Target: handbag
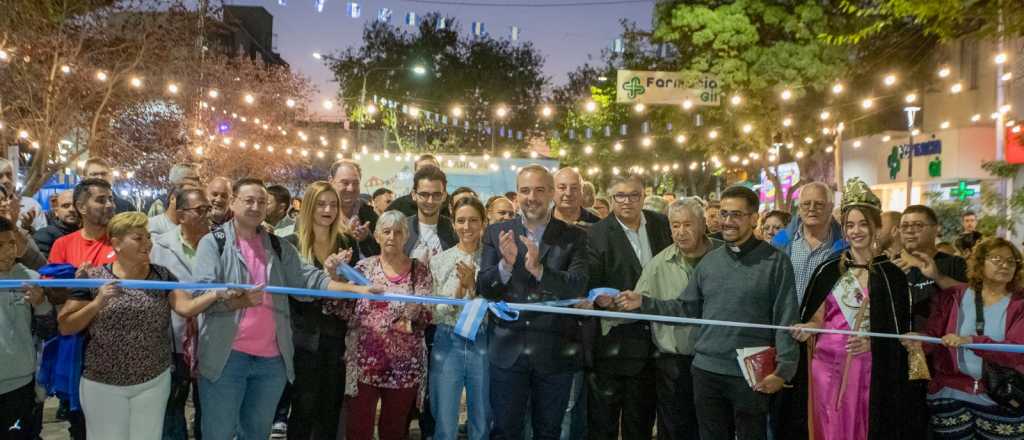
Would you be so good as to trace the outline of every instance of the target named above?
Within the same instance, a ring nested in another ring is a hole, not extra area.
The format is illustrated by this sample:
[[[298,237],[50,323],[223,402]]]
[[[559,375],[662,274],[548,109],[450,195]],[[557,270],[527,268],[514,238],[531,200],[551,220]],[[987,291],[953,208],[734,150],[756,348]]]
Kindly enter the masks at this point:
[[[1001,407],[1017,415],[1024,415],[1024,374],[1012,368],[986,361],[982,362],[982,381],[987,391],[988,396]],[[977,291],[975,295],[976,325],[976,332],[979,336],[984,334],[984,307],[982,295]]]

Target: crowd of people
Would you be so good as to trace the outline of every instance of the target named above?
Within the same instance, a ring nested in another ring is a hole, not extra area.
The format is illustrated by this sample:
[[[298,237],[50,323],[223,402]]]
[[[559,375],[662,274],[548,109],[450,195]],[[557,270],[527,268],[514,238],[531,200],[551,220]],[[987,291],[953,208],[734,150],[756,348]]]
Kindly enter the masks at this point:
[[[519,168],[514,191],[484,199],[470,187],[448,191],[448,179],[435,157],[425,155],[416,160],[411,193],[399,195],[385,188],[363,195],[361,166],[350,159],[334,163],[326,180],[310,183],[297,198],[286,188],[253,178],[201,177],[194,165],[176,164],[170,169],[168,196],[145,207],[134,206],[113,192],[111,167],[101,159],[89,159],[75,188],[53,195],[49,211],[15,192],[13,164],[0,160],[0,279],[33,280],[46,275],[108,280],[98,288],[44,289],[30,284],[0,292],[0,439],[39,439],[47,372],[61,370],[79,379],[75,388],[58,394],[71,439],[306,439],[395,440],[409,438],[414,422],[422,438],[453,439],[705,439],[1022,439],[1024,426],[1020,384],[1024,375],[1024,355],[972,348],[971,343],[1024,344],[1024,299],[1021,252],[1009,241],[976,233],[976,214],[963,214],[963,232],[949,253],[938,248],[939,219],[930,207],[914,204],[902,212],[882,212],[880,200],[858,178],[848,181],[838,202],[831,187],[816,181],[801,188],[795,212],[762,210],[757,193],[743,186],[730,187],[713,199],[650,194],[641,175],[614,175],[601,195],[571,167],[553,173],[538,164]],[[488,318],[470,338],[456,330],[462,306],[269,294],[266,285],[372,294],[387,293],[525,303],[575,300],[574,308],[786,326],[789,331],[716,325],[681,325],[647,320],[522,311],[516,319]],[[246,284],[250,289],[158,290],[125,287],[121,280]],[[748,371],[737,350],[768,348],[767,372]],[[841,334],[838,330],[910,336],[904,339]],[[921,335],[941,338],[941,344],[920,342]]]

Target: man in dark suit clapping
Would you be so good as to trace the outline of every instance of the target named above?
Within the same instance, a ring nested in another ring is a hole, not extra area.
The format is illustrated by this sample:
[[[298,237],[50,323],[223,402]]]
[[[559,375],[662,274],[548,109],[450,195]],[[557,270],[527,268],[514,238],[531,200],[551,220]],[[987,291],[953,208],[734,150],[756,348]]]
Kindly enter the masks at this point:
[[[478,294],[490,300],[513,302],[536,302],[583,297],[587,286],[586,235],[583,230],[553,218],[551,214],[554,184],[552,175],[543,166],[531,165],[521,169],[517,177],[519,215],[512,220],[489,226],[484,235],[481,268],[476,285]],[[533,437],[538,440],[559,439],[561,422],[565,412],[574,373],[579,370],[582,353],[580,345],[580,321],[576,318],[564,315],[523,312],[516,321],[492,320],[489,349],[490,369],[490,398],[493,412],[496,416],[491,438],[519,440],[523,438],[523,422],[528,400],[532,409]]]

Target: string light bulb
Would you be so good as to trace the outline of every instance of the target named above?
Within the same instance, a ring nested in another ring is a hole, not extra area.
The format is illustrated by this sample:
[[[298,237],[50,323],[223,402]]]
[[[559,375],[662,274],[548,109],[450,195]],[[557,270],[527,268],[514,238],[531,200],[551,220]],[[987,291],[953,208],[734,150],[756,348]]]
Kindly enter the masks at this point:
[[[592,113],[596,111],[597,109],[597,103],[591,100],[586,102],[584,107],[586,111]]]
[[[1003,74],[1000,79],[1005,82],[1006,81],[1010,81],[1013,77],[1013,76],[1012,72],[1007,72]]]
[[[941,78],[946,78],[951,74],[951,70],[948,66],[944,66],[940,68],[938,72],[938,76]]]
[[[685,143],[687,139],[685,135],[679,134],[681,135],[677,135],[675,139],[676,143],[681,144]]]
[[[211,89],[210,91],[209,89],[208,96],[211,98],[215,99],[219,97],[219,92],[215,89]]]
[[[827,120],[829,119],[831,115],[829,111],[825,110],[821,112],[819,116],[822,121]]]
[[[711,139],[715,139],[718,137],[718,133],[717,130],[712,130],[708,133],[708,137]]]
[[[948,121],[944,121],[940,124],[940,128],[943,129],[948,129],[950,126],[951,125],[950,121],[946,120]]]
[[[953,84],[950,87],[950,92],[954,94],[958,94],[959,93],[963,90],[963,86],[962,83],[958,82]]]
[[[693,108],[693,101],[689,99],[687,99],[683,101],[681,105],[684,110],[689,110]]]
[[[752,124],[747,123],[742,126],[742,129],[743,133],[748,134],[752,132],[753,131],[753,127]]]
[[[452,116],[456,118],[460,118],[463,114],[463,109],[459,106],[456,106],[452,107],[451,112]]]
[[[652,138],[648,137],[644,137],[641,141],[641,145],[644,147],[649,147],[651,146],[653,142]]]
[[[7,51],[0,49],[0,61],[4,61],[5,62],[9,60],[9,54]]]
[[[646,108],[644,104],[642,103],[636,103],[634,106],[634,111],[637,113],[642,113],[645,109]]]
[[[858,140],[855,140],[852,145],[854,149],[857,149],[861,147],[862,145],[862,141]]]
[[[102,82],[103,82],[107,81],[108,77],[107,73],[103,71],[97,71],[96,75],[96,79]]]
[[[72,71],[71,70],[70,66],[66,65],[62,65],[60,69],[63,74],[68,74]]]
[[[616,142],[613,146],[613,150],[617,152],[623,151],[622,150],[623,148],[623,144],[620,142]]]
[[[995,64],[1000,65],[1005,64],[1008,60],[1008,55],[1004,52],[995,55],[994,60]]]
[[[246,94],[244,97],[244,102],[247,104],[252,104],[255,102],[255,98],[254,96],[250,94]]]
[[[546,118],[550,118],[553,114],[553,110],[551,106],[545,105],[544,107],[543,105],[541,112],[542,116]]]
[[[373,115],[377,113],[378,112],[378,108],[373,104],[369,104],[366,109],[366,113],[369,115]]]
[[[733,95],[730,99],[731,104],[734,106],[738,106],[742,104],[742,97],[738,95]]]
[[[832,86],[832,93],[837,95],[842,93],[844,90],[844,85],[841,83],[837,83]]]
[[[333,108],[334,104],[331,100],[327,99],[323,100],[322,105],[325,110],[330,110]]]
[[[975,114],[971,117],[971,121],[973,122],[977,122],[981,120],[981,114]]]
[[[171,94],[177,94],[179,91],[179,87],[178,85],[174,83],[170,83],[167,87],[167,91]]]
[[[780,96],[783,101],[789,101],[792,97],[792,92],[790,89],[786,89],[781,92]]]
[[[788,127],[792,126],[793,122],[793,121],[791,117],[787,117],[783,119],[782,123],[784,127]]]
[[[142,87],[142,82],[141,78],[137,77],[132,77],[129,82],[132,87],[134,88],[138,88]]]
[[[864,99],[861,103],[862,108],[866,109],[870,109],[873,105],[873,100],[869,98],[868,99]]]
[[[502,118],[506,117],[508,114],[508,110],[506,107],[502,106],[496,110],[496,113],[497,117]]]
[[[897,80],[897,78],[895,74],[889,74],[884,77],[883,82],[886,86],[890,86],[890,87],[896,84]]]
[[[286,99],[285,103],[288,108],[294,108],[296,104],[296,101],[293,99],[290,98]]]
[[[591,155],[593,152],[593,147],[590,145],[586,145],[583,150],[584,154],[589,155]]]
[[[912,93],[905,95],[905,102],[909,104],[917,101],[917,94],[913,93]]]

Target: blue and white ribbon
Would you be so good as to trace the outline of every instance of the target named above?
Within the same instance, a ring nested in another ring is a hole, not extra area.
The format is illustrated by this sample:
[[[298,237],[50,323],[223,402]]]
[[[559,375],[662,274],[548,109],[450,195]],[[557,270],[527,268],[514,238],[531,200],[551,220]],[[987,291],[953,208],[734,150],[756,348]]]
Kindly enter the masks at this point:
[[[512,321],[518,319],[519,313],[526,312],[550,313],[588,317],[625,319],[689,325],[705,325],[785,331],[792,331],[798,328],[789,326],[634,313],[584,309],[572,307],[583,299],[570,299],[541,303],[522,303],[492,302],[482,299],[467,300],[435,296],[424,296],[395,293],[367,294],[285,287],[268,286],[263,289],[269,293],[274,294],[333,299],[387,301],[433,305],[443,304],[464,307],[463,313],[471,316],[460,316],[459,321],[468,321],[461,335],[468,338],[475,335],[483,319],[481,311],[486,304],[486,309],[500,319]],[[234,283],[167,282],[161,281],[93,279],[57,279],[49,280],[38,279],[34,280],[0,280],[0,289],[18,289],[27,284],[48,287],[77,289],[94,288],[113,282],[125,288],[151,290],[171,290],[202,291],[214,289],[253,289],[254,285]],[[941,339],[935,337],[828,329],[800,328],[803,332],[838,334],[852,336],[912,340],[941,345]],[[1000,343],[972,343],[962,345],[963,348],[1024,354],[1024,345]],[[611,294],[613,289],[601,292],[591,291],[590,296],[596,297],[601,294]],[[478,302],[467,313],[466,308],[474,302]]]

